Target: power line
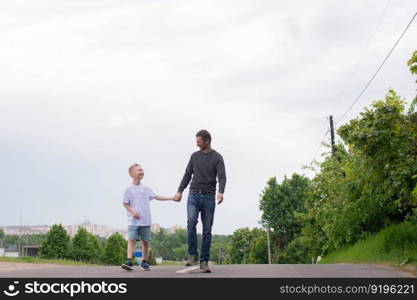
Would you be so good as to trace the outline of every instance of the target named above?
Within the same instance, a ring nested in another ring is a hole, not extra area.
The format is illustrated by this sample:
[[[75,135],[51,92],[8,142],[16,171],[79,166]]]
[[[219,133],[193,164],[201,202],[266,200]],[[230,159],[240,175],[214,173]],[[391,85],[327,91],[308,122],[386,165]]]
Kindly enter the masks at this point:
[[[315,160],[318,153],[322,145],[322,144],[328,133],[327,131],[323,139],[321,140],[313,157],[312,162],[314,162],[314,160]],[[323,131],[328,127],[328,118],[327,116],[325,122],[324,126]]]
[[[387,0],[387,1],[379,18],[378,19],[377,23],[374,30],[369,37],[367,41],[365,46],[361,52],[358,58],[354,68],[350,75],[346,85],[345,86],[340,92],[338,99],[340,98],[344,99],[346,90],[348,89],[353,78],[356,73],[360,63],[362,59],[374,37],[379,28],[380,25],[385,15],[387,9],[391,1],[392,0]],[[323,139],[321,140],[313,157],[313,162],[314,162],[329,132],[328,128]],[[328,122],[329,118],[327,116],[324,129],[328,127]],[[333,101],[333,109],[335,105]]]
[[[321,147],[322,147],[325,140],[327,136],[330,131],[330,129],[328,129],[325,134],[323,138],[320,142],[316,151],[313,157],[313,160],[312,161],[314,162],[316,158],[316,157],[318,154]]]
[[[374,30],[369,37],[367,41],[365,46],[361,52],[354,67],[352,72],[350,74],[346,84],[339,94],[338,99],[340,99],[340,101],[343,101],[345,97],[346,92],[352,81],[354,76],[355,75],[364,56],[379,28],[380,24],[381,24],[391,0],[388,0],[386,3],[384,8],[378,20]],[[333,102],[333,109],[335,105],[335,102]]]
[[[375,78],[385,63],[393,52],[397,45],[412,23],[417,15],[417,13],[415,13],[396,42],[387,55],[377,70],[370,79],[353,102],[344,113],[342,116],[336,123],[339,123],[346,115],[352,108],[357,102],[367,89]]]
[[[411,25],[417,15],[417,13],[415,13],[411,20],[407,25],[402,33],[381,64],[377,70],[361,91],[352,104],[348,108],[337,122],[335,122],[335,125],[341,121],[357,102],[367,89],[375,78],[398,44],[401,39]],[[362,59],[362,58],[374,36],[385,14],[387,8],[391,0],[388,0],[380,17],[377,23],[375,30],[371,35],[357,62],[353,72],[352,71],[351,77],[349,81],[344,90],[346,90],[349,85],[352,78],[358,67],[359,63]],[[313,163],[318,154],[326,138],[330,131],[328,128],[327,130],[322,140],[321,140],[313,157]],[[327,117],[326,119],[326,125],[327,123]]]

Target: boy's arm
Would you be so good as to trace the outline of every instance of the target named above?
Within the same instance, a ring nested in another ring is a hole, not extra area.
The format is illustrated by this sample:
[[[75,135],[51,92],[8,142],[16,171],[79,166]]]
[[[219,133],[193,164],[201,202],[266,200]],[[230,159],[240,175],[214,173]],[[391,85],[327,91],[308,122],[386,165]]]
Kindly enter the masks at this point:
[[[140,217],[139,213],[134,210],[128,203],[123,203],[123,206],[131,213],[133,217],[139,219]]]
[[[166,201],[171,200],[175,201],[175,196],[171,197],[166,197],[158,195],[157,196],[156,194],[155,199],[161,201]]]

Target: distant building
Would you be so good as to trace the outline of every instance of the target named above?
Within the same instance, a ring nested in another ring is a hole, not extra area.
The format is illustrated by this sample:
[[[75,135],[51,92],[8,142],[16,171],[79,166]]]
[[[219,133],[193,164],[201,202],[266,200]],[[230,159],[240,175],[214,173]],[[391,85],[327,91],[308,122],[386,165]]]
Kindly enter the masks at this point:
[[[108,233],[113,231],[106,225],[102,225],[92,224],[90,222],[86,221],[86,222],[76,225],[70,225],[64,226],[70,236],[73,237],[77,232],[80,228],[82,228],[86,229],[89,233],[102,237],[107,237],[112,235]]]
[[[151,226],[151,229],[152,233],[157,233],[162,229],[164,229],[167,233],[172,234],[174,234],[177,230],[182,229],[184,229],[185,228],[179,225],[175,225],[169,228],[162,228],[159,224],[155,223],[154,222]]]
[[[51,226],[47,225],[37,225],[35,226],[1,226],[0,229],[2,229],[6,235],[11,235],[30,234],[44,234],[48,232]]]
[[[168,230],[169,233],[174,234],[177,230],[184,229],[182,226],[178,225],[175,225],[170,228]]]
[[[16,251],[11,252],[13,251],[9,252],[5,252],[4,255],[6,257],[19,257],[19,253],[20,252]]]
[[[151,226],[151,232],[153,233],[157,233],[159,232],[161,228],[159,224],[155,223],[154,222]]]
[[[23,246],[23,256],[29,256],[34,257],[38,256],[39,251],[40,247],[39,245],[25,245],[27,246]]]

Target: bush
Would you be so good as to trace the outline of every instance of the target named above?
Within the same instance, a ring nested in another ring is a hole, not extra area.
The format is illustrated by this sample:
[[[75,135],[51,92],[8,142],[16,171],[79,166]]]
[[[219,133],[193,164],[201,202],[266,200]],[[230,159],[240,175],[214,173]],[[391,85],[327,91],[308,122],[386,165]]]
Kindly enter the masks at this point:
[[[157,264],[156,262],[156,258],[152,250],[153,249],[149,250],[148,258],[147,262],[151,265],[155,265]]]
[[[295,238],[294,240],[290,242],[288,246],[286,247],[282,253],[278,253],[277,257],[276,262],[280,264],[306,264],[311,263],[311,259],[308,253],[308,249],[302,244],[299,238]]]
[[[268,256],[267,241],[266,234],[261,234],[255,240],[250,248],[249,254],[249,258],[248,262],[250,263],[257,264],[267,264],[268,262]]]
[[[50,258],[65,259],[69,257],[70,243],[70,238],[66,231],[64,227],[60,223],[59,225],[55,224],[51,228],[47,234],[46,239],[42,244],[40,251],[41,257],[46,258]]]
[[[319,263],[347,263],[351,262],[356,263],[360,262],[369,263],[394,262],[400,264],[417,262],[417,239],[416,234],[417,230],[417,226],[408,222],[404,222],[399,224],[389,226],[382,230],[377,234],[369,235],[353,245],[338,249],[330,253],[323,258]]]
[[[75,260],[79,261],[94,262],[99,262],[102,257],[102,249],[100,243],[95,236],[91,234],[84,228],[80,228],[72,240],[71,249],[71,257]]]
[[[405,250],[410,248],[417,247],[417,226],[407,222],[399,224],[390,226],[381,231],[384,243],[383,244],[384,249],[389,252],[395,249]]]
[[[103,258],[103,262],[113,265],[119,265],[123,263],[125,261],[127,253],[127,242],[123,237],[123,236],[118,233],[114,233],[114,234],[110,236],[107,242],[105,249]]]

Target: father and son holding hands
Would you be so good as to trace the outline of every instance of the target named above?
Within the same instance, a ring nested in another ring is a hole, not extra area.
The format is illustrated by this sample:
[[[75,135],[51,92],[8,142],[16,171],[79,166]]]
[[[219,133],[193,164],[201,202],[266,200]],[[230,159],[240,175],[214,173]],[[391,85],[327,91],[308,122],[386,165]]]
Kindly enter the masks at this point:
[[[188,256],[187,266],[200,265],[201,272],[207,273],[211,272],[208,263],[210,257],[211,233],[214,217],[216,197],[216,177],[220,183],[217,195],[217,204],[221,204],[226,183],[226,176],[223,158],[218,152],[211,148],[211,134],[205,130],[200,130],[196,135],[196,144],[201,149],[192,154],[177,192],[174,197],[165,197],[154,194],[151,188],[140,183],[144,176],[144,168],[137,163],[129,167],[129,174],[134,181],[124,190],[123,205],[127,209],[128,223],[128,237],[127,260],[121,267],[126,270],[133,270],[132,260],[134,247],[137,241],[142,240],[143,257],[140,268],[149,272],[148,255],[149,243],[151,239],[151,215],[149,202],[154,199],[162,201],[171,200],[181,202],[183,192],[191,181],[187,204]],[[198,261],[197,238],[197,232],[196,227],[198,219],[200,213],[203,227],[201,253]]]

